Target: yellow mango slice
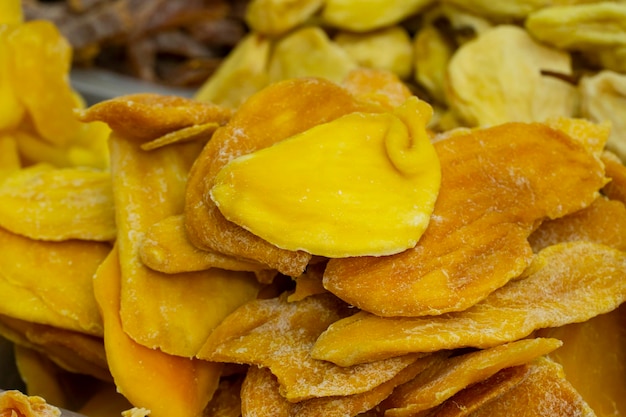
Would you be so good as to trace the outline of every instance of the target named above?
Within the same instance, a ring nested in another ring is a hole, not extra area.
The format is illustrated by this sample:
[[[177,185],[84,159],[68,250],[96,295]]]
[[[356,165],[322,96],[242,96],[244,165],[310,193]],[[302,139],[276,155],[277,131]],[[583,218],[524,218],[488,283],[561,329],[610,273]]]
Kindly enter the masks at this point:
[[[15,171],[19,170],[21,167],[20,157],[18,153],[16,139],[14,135],[4,133],[0,135],[0,182],[8,175]]]
[[[93,294],[92,275],[110,250],[110,246],[105,243],[72,240],[61,242],[51,242],[37,241],[14,234],[0,227],[0,285],[2,289],[3,301],[0,305],[0,313],[20,319],[96,335],[102,335],[102,323]]]
[[[23,21],[22,5],[20,0],[6,0],[0,4],[0,24],[5,24],[14,25],[22,23]]]
[[[385,400],[382,406],[385,410],[385,417],[407,417],[439,405],[447,399],[468,386],[486,379],[494,375],[502,369],[513,366],[518,366],[530,362],[538,357],[549,353],[560,347],[562,343],[556,339],[537,338],[518,341],[483,350],[456,356],[431,366],[412,380],[394,390],[393,394]]]
[[[438,140],[434,144],[442,168],[442,182],[429,226],[415,248],[387,257],[359,257],[330,259],[324,275],[324,287],[348,303],[381,316],[410,316],[433,315],[466,309],[521,273],[529,263],[533,253],[526,239],[541,219],[561,217],[589,205],[598,195],[606,181],[602,164],[580,144],[564,134],[540,124],[525,124],[511,123],[491,128],[476,130]]]
[[[274,46],[268,64],[269,81],[274,82],[300,77],[317,77],[324,78],[337,83],[341,82],[349,72],[357,68],[358,64],[347,52],[329,38],[325,31],[316,26],[306,26],[290,33],[277,41]]]
[[[356,3],[350,0],[326,0],[321,16],[324,22],[332,26],[357,32],[364,32],[392,25],[399,22],[405,18],[417,13],[431,4],[434,0],[369,0],[367,4],[362,4]]]
[[[328,123],[319,125],[270,147],[233,160],[218,172],[210,196],[226,218],[281,248],[294,251],[301,250],[317,255],[335,257],[394,254],[414,246],[428,225],[440,184],[440,170],[439,161],[425,129],[432,112],[430,106],[414,97],[391,113],[352,113]]]
[[[94,291],[103,316],[105,328],[104,340],[108,364],[119,392],[123,394],[134,406],[148,409],[152,417],[200,417],[204,408],[212,396],[218,384],[222,366],[218,364],[170,355],[157,349],[151,349],[136,343],[124,332],[119,314],[121,293],[121,274],[118,251],[116,247],[99,268],[94,278]],[[168,395],[165,401],[163,395]]]
[[[4,131],[15,128],[21,121],[25,114],[25,105],[19,100],[17,86],[13,83],[12,64],[13,57],[9,42],[9,38],[14,30],[14,26],[0,24],[0,131]],[[0,9],[0,20],[6,19],[8,24],[16,24],[15,20],[18,20],[14,14],[10,9],[4,12]],[[21,3],[13,0],[9,0],[0,4],[0,8],[12,8],[16,4],[21,13]]]
[[[621,250],[626,250],[626,207],[622,202],[599,197],[590,206],[558,219],[544,221],[527,239],[535,252],[554,244],[567,241],[583,240],[600,243]]]
[[[219,123],[213,122],[209,122],[207,123],[199,124],[177,130],[166,134],[149,142],[144,143],[140,146],[144,150],[152,150],[170,144],[202,139],[208,140],[214,132],[219,127]]]
[[[154,224],[147,230],[139,248],[139,255],[143,263],[154,270],[169,273],[175,273],[205,270],[211,268],[219,268],[234,271],[260,271],[268,269],[265,265],[251,261],[242,260],[216,252],[201,250],[191,244],[186,238],[183,215],[172,215]]]
[[[215,133],[193,165],[187,184],[184,215],[188,238],[199,248],[212,250],[237,257],[256,260],[286,275],[294,277],[301,274],[312,256],[308,253],[283,250],[225,219],[206,191],[213,187],[216,174],[232,159],[272,145],[286,138],[304,131],[318,124],[328,122],[349,113],[371,107],[361,103],[345,89],[329,81],[321,79],[301,78],[275,83],[252,96],[242,104],[229,122]]]
[[[35,239],[58,241],[73,239],[104,241],[115,240],[116,232],[112,185],[109,172],[84,168],[70,168],[56,169],[48,165],[35,165],[15,172],[4,180],[0,185],[0,226],[19,234]]]
[[[295,1],[273,0],[252,0],[247,4],[245,15],[245,20],[253,32],[275,37],[284,33],[302,24],[321,8],[323,4],[323,0],[305,0]]]
[[[188,357],[194,357],[210,332],[228,314],[240,305],[256,297],[260,285],[252,273],[224,270],[215,268],[203,271],[167,274],[150,269],[141,261],[139,252],[145,234],[152,225],[168,217],[182,212],[186,180],[190,162],[185,152],[189,148],[197,150],[195,142],[172,145],[150,151],[142,151],[138,143],[120,136],[114,131],[111,137],[111,166],[122,275],[120,315],[125,331],[137,342],[151,348],[159,348],[168,353]]]
[[[124,411],[132,408],[132,404],[123,396],[118,392],[113,384],[107,384],[98,390],[77,410],[80,414],[91,417],[119,417]]]
[[[427,352],[468,346],[484,348],[522,338],[539,328],[558,326],[573,322],[585,321],[597,315],[611,311],[626,299],[626,281],[622,278],[626,270],[626,253],[595,243],[579,241],[557,244],[544,249],[536,255],[523,277],[510,282],[468,309],[439,316],[407,318],[403,317],[385,318],[365,312],[360,312],[332,324],[317,340],[311,351],[312,358],[330,361],[345,366],[416,352]]]
[[[401,371],[418,360],[419,355],[410,355],[379,362],[375,362],[351,368],[342,368],[331,363],[312,359],[309,354],[309,350],[319,335],[332,323],[348,313],[345,305],[330,294],[311,296],[296,302],[287,302],[286,293],[277,298],[249,302],[232,313],[213,331],[198,354],[199,358],[216,362],[227,362],[251,364],[269,368],[279,378],[282,394],[290,401],[300,401],[311,398],[354,394],[367,391],[391,379]]]
[[[73,114],[73,109],[78,107],[67,76],[71,63],[71,46],[51,21],[36,20],[23,23],[13,30],[8,40],[12,62],[11,76],[14,89],[19,93],[19,99],[25,107],[39,135],[50,143],[61,145],[68,144],[80,130],[80,124]]]
[[[242,385],[241,400],[243,415],[265,417],[286,417],[290,416],[309,417],[323,416],[334,417],[356,416],[373,409],[397,387],[405,383],[430,366],[435,356],[422,358],[405,368],[391,379],[365,392],[349,395],[313,398],[294,403],[287,400],[280,392],[280,386],[276,378],[269,369],[251,366]]]
[[[67,408],[67,400],[64,392],[61,386],[61,382],[56,374],[59,370],[47,357],[33,349],[18,345],[15,345],[15,362],[21,378],[26,385],[26,394],[43,397],[52,404],[60,407]]]
[[[600,315],[581,323],[573,323],[561,327],[541,330],[537,333],[543,337],[554,337],[563,341],[563,347],[549,354],[550,358],[561,365],[567,379],[594,411],[599,416],[607,416],[624,415],[626,411],[626,387],[624,383],[626,379],[626,352],[623,348],[626,344],[626,306],[622,305],[617,309],[606,314]]]
[[[477,410],[468,415],[468,417],[502,417],[517,416],[526,417],[546,415],[553,416],[569,416],[592,417],[597,416],[594,412],[565,377],[562,366],[542,356],[532,363],[528,373],[524,380],[507,392],[483,405]]]
[[[269,84],[268,63],[272,44],[270,40],[258,33],[252,32],[239,42],[214,73],[198,90],[194,96],[199,101],[215,103],[228,108],[237,108],[249,97]]]

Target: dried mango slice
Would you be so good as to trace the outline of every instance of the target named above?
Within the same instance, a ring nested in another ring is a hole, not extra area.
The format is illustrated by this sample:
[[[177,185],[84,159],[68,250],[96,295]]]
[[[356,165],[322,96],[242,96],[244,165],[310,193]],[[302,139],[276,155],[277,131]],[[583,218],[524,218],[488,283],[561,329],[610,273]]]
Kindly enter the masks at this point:
[[[363,32],[390,26],[399,22],[407,17],[417,13],[434,2],[431,0],[411,0],[407,1],[397,0],[370,0],[367,4],[367,6],[347,0],[326,0],[321,15],[323,22],[331,26],[358,32]]]
[[[292,416],[307,417],[323,416],[336,417],[355,416],[373,409],[397,387],[413,378],[430,365],[435,356],[422,358],[404,369],[391,379],[366,392],[350,395],[314,398],[294,403],[287,400],[280,394],[280,386],[276,378],[269,369],[253,366],[249,369],[242,387],[241,399],[243,415],[249,416],[268,417]]]
[[[409,88],[393,73],[388,71],[376,69],[359,68],[349,73],[342,83],[342,86],[360,100],[375,105],[379,105],[386,110],[390,110],[401,105],[413,95]]]
[[[0,305],[0,313],[23,320],[50,325],[95,335],[102,335],[102,324],[99,312],[93,296],[92,275],[110,250],[110,246],[105,243],[73,240],[61,242],[46,242],[29,239],[0,228],[0,284],[3,301]]]
[[[597,157],[601,156],[609,139],[611,130],[611,126],[608,122],[595,123],[585,119],[574,118],[558,117],[559,118],[549,119],[544,123],[549,126],[566,134],[584,145],[587,150]]]
[[[309,264],[305,272],[299,277],[295,278],[296,286],[293,293],[288,296],[288,302],[298,301],[312,295],[322,294],[327,292],[323,286],[322,279],[324,270],[326,266],[326,262],[319,262],[317,263]]]
[[[110,172],[83,168],[70,168],[56,169],[48,165],[35,165],[15,172],[0,183],[0,226],[19,234],[35,239],[58,241],[73,239],[104,241],[114,240],[116,236],[115,217],[113,203],[113,195]]]
[[[534,339],[523,340],[453,357],[428,368],[412,380],[396,389],[384,402],[385,416],[390,417],[399,417],[412,416],[417,413],[437,406],[463,389],[473,384],[484,380],[494,375],[503,368],[522,365],[551,352],[563,344],[557,339],[538,338]]]
[[[13,30],[11,26],[0,24],[0,131],[6,131],[14,128],[19,125],[25,114],[25,107],[18,97],[18,91],[13,82],[12,73],[12,62],[13,58],[11,49],[8,40]],[[0,19],[4,20],[5,18],[10,21],[13,20],[10,12],[4,13],[0,10]],[[17,3],[21,12],[21,7],[20,2],[11,1],[2,2],[1,8],[7,4]]]
[[[476,38],[460,47],[450,59],[447,74],[447,101],[457,116],[470,126],[492,126],[512,121],[527,122],[543,122],[547,119],[560,116],[569,117],[575,114],[578,104],[576,87],[554,77],[543,75],[542,71],[549,71],[559,74],[570,75],[572,71],[570,54],[551,48],[537,42],[524,29],[511,25],[500,25],[482,33]]]
[[[207,122],[209,123],[197,124],[171,132],[149,142],[144,143],[140,146],[142,150],[152,150],[164,146],[175,143],[187,142],[187,141],[203,139],[209,139],[214,132],[219,126],[219,124],[215,122]]]
[[[533,416],[545,415],[556,416],[567,416],[596,417],[595,413],[566,379],[562,368],[556,363],[545,358],[539,358],[532,364],[526,378],[511,390],[485,404],[467,417],[484,417]]]
[[[302,24],[312,16],[322,7],[323,1],[321,0],[292,1],[276,0],[252,0],[247,4],[245,15],[245,21],[254,32],[273,37],[281,35]]]
[[[324,275],[324,286],[348,303],[381,316],[418,316],[466,309],[521,273],[531,260],[532,252],[526,238],[534,228],[537,220],[560,217],[589,205],[597,196],[605,181],[602,164],[579,144],[568,137],[543,125],[513,123],[452,136],[434,143],[442,169],[442,181],[431,221],[416,247],[392,256],[331,259]]]
[[[280,249],[237,225],[226,220],[205,191],[212,189],[217,172],[232,159],[272,145],[286,138],[304,131],[318,124],[328,122],[353,111],[364,110],[364,106],[346,90],[335,84],[321,79],[295,79],[276,83],[257,93],[241,105],[228,124],[216,132],[194,164],[188,178],[184,213],[187,233],[192,243],[202,249],[207,249],[233,256],[258,261],[289,276],[300,276],[310,258],[310,254]]]
[[[41,353],[33,349],[18,345],[14,345],[14,350],[16,366],[20,375],[26,386],[26,393],[31,396],[35,395],[44,398],[51,403],[57,406],[67,408],[68,405],[66,397],[57,374],[58,368],[52,361]]]
[[[186,237],[183,215],[172,215],[154,224],[146,231],[139,248],[139,255],[143,263],[154,270],[167,273],[176,273],[205,270],[211,268],[219,268],[234,271],[260,271],[268,268],[264,265],[250,261],[242,260],[215,252],[201,250],[191,244]]]
[[[23,18],[22,7],[21,1],[17,0],[5,0],[0,6],[0,24],[4,24],[13,25],[19,24],[23,22]]]
[[[611,199],[619,201],[626,204],[626,167],[616,155],[606,150],[601,156],[601,160],[604,164],[607,177],[611,180],[603,187],[602,192]]]
[[[0,183],[7,176],[13,172],[19,170],[21,167],[20,157],[18,153],[16,139],[14,135],[4,133],[0,135]]]
[[[626,41],[626,5],[621,3],[605,2],[595,2],[588,4],[580,4],[545,7],[530,14],[525,21],[524,26],[532,36],[542,42],[565,50],[593,50],[601,48],[609,48],[624,45]]]
[[[120,258],[116,247],[102,264],[94,278],[94,291],[103,315],[105,330],[104,340],[108,364],[118,390],[136,407],[144,407],[150,410],[150,415],[154,417],[166,417],[171,416],[198,417],[211,398],[218,385],[221,368],[218,364],[170,355],[159,350],[145,347],[134,342],[123,330],[120,315],[121,281]],[[167,392],[167,401],[162,397]]]
[[[626,250],[626,208],[622,202],[599,197],[590,206],[561,218],[543,222],[540,227],[530,235],[528,239],[535,252],[554,244],[562,242],[580,240],[590,241],[604,244],[620,250]]]
[[[241,399],[240,395],[243,378],[229,379],[223,378],[220,382],[218,387],[213,397],[205,409],[204,414],[206,416],[225,417],[241,417]]]
[[[360,67],[380,69],[390,71],[402,79],[409,79],[413,68],[413,50],[410,35],[404,27],[398,25],[364,33],[344,32],[338,33],[333,39],[339,46],[347,52]]]
[[[489,295],[484,300],[465,310],[432,317],[390,318],[381,317],[365,312],[360,312],[332,324],[317,340],[311,352],[312,358],[331,361],[344,366],[415,352],[429,352],[467,346],[485,348],[522,338],[539,328],[558,326],[573,322],[585,321],[597,315],[613,310],[626,299],[626,282],[623,278],[626,268],[626,253],[600,244],[580,241],[557,244],[544,249],[535,256],[531,265],[525,272],[523,278],[512,281]]]
[[[419,414],[420,417],[466,417],[486,403],[495,400],[503,394],[511,390],[524,380],[530,370],[531,366],[527,364],[503,369],[490,378],[472,385],[464,389],[437,407]]]
[[[425,128],[433,112],[428,104],[413,97],[391,113],[352,113],[325,124],[321,124],[269,147],[233,160],[216,174],[210,195],[222,214],[228,219],[280,248],[334,258],[338,257],[394,254],[414,246],[427,227],[437,197],[441,176],[439,162]]]
[[[37,396],[28,396],[16,390],[0,391],[0,416],[5,417],[11,417],[15,416],[24,417],[60,417],[62,413],[60,409],[47,403],[45,399]]]
[[[102,381],[111,382],[111,376],[107,366],[102,338],[88,335],[78,332],[30,322],[0,315],[0,327],[7,338],[16,344],[37,350],[45,355],[61,368],[70,372],[93,376]]]
[[[120,314],[124,329],[135,341],[151,348],[159,348],[168,353],[188,357],[193,357],[214,327],[229,313],[244,302],[255,298],[260,286],[252,273],[215,269],[175,274],[166,274],[152,270],[142,263],[139,254],[144,234],[154,224],[168,217],[182,212],[186,181],[189,165],[187,148],[197,149],[194,143],[172,145],[150,151],[142,151],[138,143],[120,136],[114,131],[111,137],[111,169],[113,184],[122,274],[121,307]],[[203,311],[207,314],[197,314]]]
[[[19,92],[18,97],[25,107],[37,131],[42,138],[54,144],[67,145],[80,130],[80,123],[74,116],[73,111],[77,104],[67,76],[71,63],[71,46],[52,22],[43,20],[34,20],[15,26],[8,38],[9,51],[12,57],[11,80],[14,91]]]
[[[101,121],[106,123],[118,134],[130,140],[141,142],[151,141],[178,130],[212,122],[222,125],[229,120],[231,113],[229,109],[210,103],[174,96],[167,96],[158,94],[142,93],[118,97],[98,103],[86,109],[76,112],[77,117],[83,122]]]
[[[252,32],[239,42],[210,78],[199,88],[194,97],[199,101],[215,103],[228,108],[237,108],[249,97],[269,84],[268,64],[270,51],[272,44],[268,38],[258,33]]]
[[[351,368],[342,368],[331,363],[312,359],[309,354],[309,350],[317,338],[330,324],[347,314],[346,306],[330,294],[311,296],[300,301],[288,303],[285,294],[278,298],[250,302],[229,315],[211,334],[198,354],[199,358],[211,361],[252,364],[269,368],[280,382],[282,395],[290,401],[300,401],[316,397],[320,397],[355,394],[367,391],[389,380],[418,359],[416,355],[395,358],[391,360],[366,364]]]
[[[338,83],[342,81],[348,73],[358,67],[356,61],[349,56],[347,52],[329,38],[325,31],[316,26],[306,26],[286,35],[275,43],[268,65],[268,72],[271,83],[292,78],[303,77],[318,77],[327,79]]]
[[[626,411],[626,387],[623,382],[626,378],[626,353],[623,348],[626,342],[626,306],[622,305],[617,309],[609,313],[597,316],[582,323],[574,323],[556,328],[539,330],[538,334],[544,337],[554,337],[563,341],[563,347],[549,354],[550,358],[562,366],[567,379],[583,398],[599,416],[623,415]]]

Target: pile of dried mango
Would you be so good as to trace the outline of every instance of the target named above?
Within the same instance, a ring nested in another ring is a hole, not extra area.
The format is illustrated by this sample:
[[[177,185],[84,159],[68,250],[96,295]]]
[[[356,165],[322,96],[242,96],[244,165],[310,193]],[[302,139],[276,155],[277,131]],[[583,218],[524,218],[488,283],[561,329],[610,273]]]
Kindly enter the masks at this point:
[[[67,82],[72,50],[48,22],[23,22],[18,1],[0,3],[0,307],[0,335],[14,342],[17,365],[29,391],[0,393],[0,415],[43,416],[59,414],[43,401],[91,416],[392,416],[613,416],[626,414],[626,318],[621,304],[626,300],[626,168],[619,156],[624,134],[618,111],[624,104],[624,76],[607,69],[574,82],[568,47],[594,56],[606,67],[618,64],[624,29],[597,32],[593,23],[624,20],[621,3],[550,7],[521,2],[495,9],[493,2],[444,2],[421,1],[399,2],[383,9],[354,8],[352,1],[251,2],[247,16],[254,30],[194,99],[148,94],[122,96],[86,108]],[[396,62],[400,23],[417,14],[422,18],[414,47],[416,74],[428,93],[415,95],[395,66],[373,68],[365,62]],[[453,47],[440,31],[442,17],[460,33],[469,24],[476,37]],[[320,19],[338,29],[332,41],[316,22]],[[580,32],[562,28],[592,19]]]

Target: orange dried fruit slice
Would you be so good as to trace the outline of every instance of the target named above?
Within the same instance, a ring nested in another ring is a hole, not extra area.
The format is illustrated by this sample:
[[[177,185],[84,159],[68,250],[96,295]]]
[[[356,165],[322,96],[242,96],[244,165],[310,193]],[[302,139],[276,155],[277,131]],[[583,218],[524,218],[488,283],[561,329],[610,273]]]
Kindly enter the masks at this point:
[[[105,327],[104,340],[108,364],[118,391],[123,395],[136,407],[143,407],[150,410],[150,415],[156,417],[178,416],[185,417],[196,417],[200,415],[217,388],[221,371],[221,365],[190,358],[171,355],[161,351],[143,346],[133,341],[124,331],[120,316],[121,282],[122,278],[118,251],[116,246],[99,268],[94,278],[94,289],[97,300],[102,312]],[[167,401],[162,397],[167,393]]]
[[[191,244],[186,236],[183,217],[180,213],[165,218],[149,227],[146,231],[139,248],[139,256],[144,264],[154,270],[166,273],[176,273],[205,270],[211,268],[218,268],[235,271],[259,271],[268,269],[265,265],[251,261],[239,259],[211,251],[201,250]]]
[[[197,125],[203,125],[213,122],[222,125],[228,121],[233,111],[214,104],[181,97],[147,93],[141,93],[118,97],[101,102],[83,110],[75,111],[79,119],[84,122],[101,121],[107,123],[116,133],[129,139],[141,142],[148,142],[159,138],[169,133]]]
[[[0,391],[0,416],[5,417],[11,417],[15,416],[26,417],[58,417],[62,414],[60,409],[47,403],[46,400],[38,396],[29,396],[24,394],[17,390]]]
[[[139,254],[143,236],[152,225],[168,217],[182,212],[186,180],[190,162],[187,153],[189,149],[196,149],[196,143],[182,143],[148,151],[141,150],[139,143],[118,135],[115,130],[111,136],[111,166],[118,233],[119,252],[122,274],[120,315],[125,331],[137,342],[151,348],[159,348],[168,353],[193,358],[213,328],[227,315],[241,304],[256,297],[260,285],[252,273],[213,268],[209,270],[167,274],[152,270],[142,263]],[[206,305],[212,305],[210,311],[206,310]],[[207,314],[197,314],[204,310]]]
[[[626,253],[597,243],[578,241],[557,244],[544,249],[535,256],[532,263],[520,278],[510,282],[467,310],[437,316],[408,318],[403,317],[387,318],[361,312],[335,322],[318,338],[311,352],[313,358],[331,361],[342,366],[348,366],[373,360],[416,352],[426,352],[463,347],[485,348],[523,338],[539,328],[559,326],[574,322],[584,321],[617,308],[626,298],[626,280],[622,279],[626,271]]]
[[[607,177],[610,178],[610,182],[606,184],[602,190],[603,193],[611,199],[620,201],[626,205],[626,167],[616,155],[606,150],[601,156],[602,163],[604,163]]]
[[[374,105],[378,105],[385,109],[390,110],[401,105],[413,95],[405,83],[403,83],[397,75],[390,71],[368,68],[359,68],[350,72],[347,77],[343,80],[342,85],[360,100]]]
[[[535,252],[554,244],[567,241],[582,240],[590,241],[604,244],[620,250],[626,250],[626,208],[622,202],[599,197],[590,206],[558,219],[544,221],[529,237],[528,239]]]
[[[555,416],[567,416],[596,417],[595,413],[566,379],[562,368],[556,363],[542,356],[532,363],[526,378],[510,390],[484,404],[467,417],[506,417],[515,415],[532,416],[546,415]]]
[[[434,143],[442,168],[442,183],[429,227],[415,247],[395,255],[383,257],[356,257],[330,260],[324,276],[325,287],[348,303],[381,316],[422,316],[466,309],[521,273],[531,260],[532,252],[527,240],[537,221],[546,218],[558,218],[587,206],[599,195],[598,191],[606,182],[602,164],[579,143],[562,133],[540,124],[511,123],[452,136]]]
[[[626,411],[626,352],[624,348],[626,344],[626,305],[622,305],[617,309],[606,314],[600,315],[581,323],[573,323],[558,328],[542,329],[537,333],[543,337],[554,337],[563,341],[563,347],[549,354],[550,358],[561,365],[568,380],[595,412],[599,416],[624,415]]]
[[[142,144],[141,147],[144,150],[151,150],[174,143],[178,143],[196,140],[208,140],[214,132],[220,125],[216,122],[206,122],[208,123],[196,124],[167,133],[162,136]]]
[[[216,131],[194,164],[189,176],[184,214],[188,235],[193,244],[203,249],[209,249],[229,255],[261,262],[289,276],[300,276],[311,256],[304,252],[281,249],[226,219],[211,199],[208,192],[214,185],[217,173],[232,159],[267,147],[319,124],[329,122],[348,113],[366,109],[345,89],[329,81],[310,78],[283,81],[273,84],[257,93],[244,102],[226,125]]]
[[[357,394],[314,398],[297,402],[291,402],[281,395],[280,386],[276,378],[269,369],[254,366],[250,367],[243,384],[241,398],[243,415],[249,416],[270,417],[288,416],[313,417],[319,416],[340,417],[361,415],[375,408],[383,400],[390,395],[394,388],[410,380],[430,366],[435,356],[424,357],[405,368],[391,379],[367,391]]]
[[[430,367],[410,381],[397,388],[384,402],[385,416],[390,417],[405,417],[412,416],[419,412],[438,406],[453,395],[471,385],[489,378],[504,368],[522,365],[551,352],[563,344],[557,339],[538,338],[518,341],[478,351],[455,356],[440,362]]]
[[[406,367],[418,360],[419,355],[410,355],[385,361],[370,363],[351,368],[344,368],[328,362],[312,359],[309,354],[309,350],[319,335],[333,322],[349,313],[343,303],[330,294],[311,296],[296,302],[287,302],[285,293],[281,297],[265,300],[258,300],[247,303],[228,316],[211,334],[197,356],[202,359],[212,361],[242,363],[268,367],[280,382],[281,394],[291,401],[300,401],[316,397],[350,395],[367,391],[391,379]]]
[[[377,256],[393,254],[414,246],[427,227],[436,200],[441,178],[439,162],[426,130],[426,125],[432,115],[432,108],[426,103],[413,96],[391,112],[373,113],[355,112],[316,126],[273,145],[232,160],[217,173],[209,195],[225,218],[280,248],[333,258],[370,255]]]

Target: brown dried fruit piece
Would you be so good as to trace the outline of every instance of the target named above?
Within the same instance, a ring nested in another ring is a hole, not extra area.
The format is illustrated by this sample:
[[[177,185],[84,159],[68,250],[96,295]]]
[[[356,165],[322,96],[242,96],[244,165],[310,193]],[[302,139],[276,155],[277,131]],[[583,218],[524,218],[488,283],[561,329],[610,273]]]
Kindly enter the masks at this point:
[[[371,410],[392,392],[394,388],[410,380],[430,365],[435,356],[431,356],[422,358],[405,368],[391,379],[369,390],[359,394],[314,398],[294,403],[290,402],[281,395],[279,383],[274,375],[267,368],[251,367],[242,386],[242,407],[243,415],[250,417],[285,417],[289,416],[308,417],[324,416],[329,417],[349,417],[359,415]]]
[[[531,265],[522,276],[490,294],[487,298],[466,310],[433,317],[404,317],[384,318],[365,312],[360,312],[332,324],[317,340],[311,352],[312,357],[333,362],[345,366],[416,352],[427,352],[468,346],[485,348],[523,338],[538,328],[555,327],[574,322],[581,322],[614,309],[626,300],[626,253],[597,243],[579,241],[558,244],[544,249],[535,256]]]
[[[156,94],[142,93],[119,97],[98,103],[84,110],[75,112],[79,119],[84,122],[101,121],[106,123],[121,136],[142,142],[157,139],[168,133],[193,126],[214,122],[221,125],[227,122],[231,114],[231,110],[213,104],[175,96],[167,96]]]
[[[280,393],[290,401],[300,401],[316,397],[351,395],[367,391],[391,379],[406,367],[418,360],[419,355],[412,355],[346,368],[340,367],[331,363],[312,359],[309,354],[310,349],[317,338],[329,325],[350,312],[344,304],[330,294],[311,296],[296,302],[288,302],[286,293],[278,298],[249,302],[228,316],[211,334],[196,357],[210,361],[243,363],[267,367],[277,376],[281,386]]]
[[[542,223],[540,227],[529,236],[528,240],[535,252],[554,244],[562,242],[580,240],[590,241],[604,244],[620,250],[626,250],[626,208],[622,202],[599,197],[590,206],[558,219],[548,220]]]
[[[508,367],[522,365],[550,352],[562,345],[560,341],[556,339],[537,338],[518,341],[453,357],[431,366],[412,380],[394,390],[393,394],[384,401],[382,407],[386,409],[385,417],[405,417],[412,416],[416,413],[437,406],[461,390],[473,384],[484,380],[494,375],[501,370]]]
[[[347,90],[329,81],[305,77],[276,83],[254,95],[241,105],[228,124],[217,130],[195,162],[188,179],[185,212],[185,222],[188,235],[192,243],[200,248],[212,250],[236,257],[256,260],[290,276],[300,276],[311,256],[301,251],[296,252],[280,249],[237,225],[225,219],[207,193],[214,185],[214,179],[218,171],[232,159],[269,146],[286,138],[306,130],[318,124],[328,122],[341,116],[365,108]]]
[[[442,183],[430,224],[416,247],[392,256],[331,259],[324,275],[324,286],[348,303],[381,316],[422,316],[466,309],[521,273],[530,262],[532,251],[527,239],[538,221],[547,218],[558,218],[587,206],[599,195],[598,191],[605,183],[603,165],[579,143],[562,133],[540,124],[512,123],[453,136],[434,143],[442,168]]]

